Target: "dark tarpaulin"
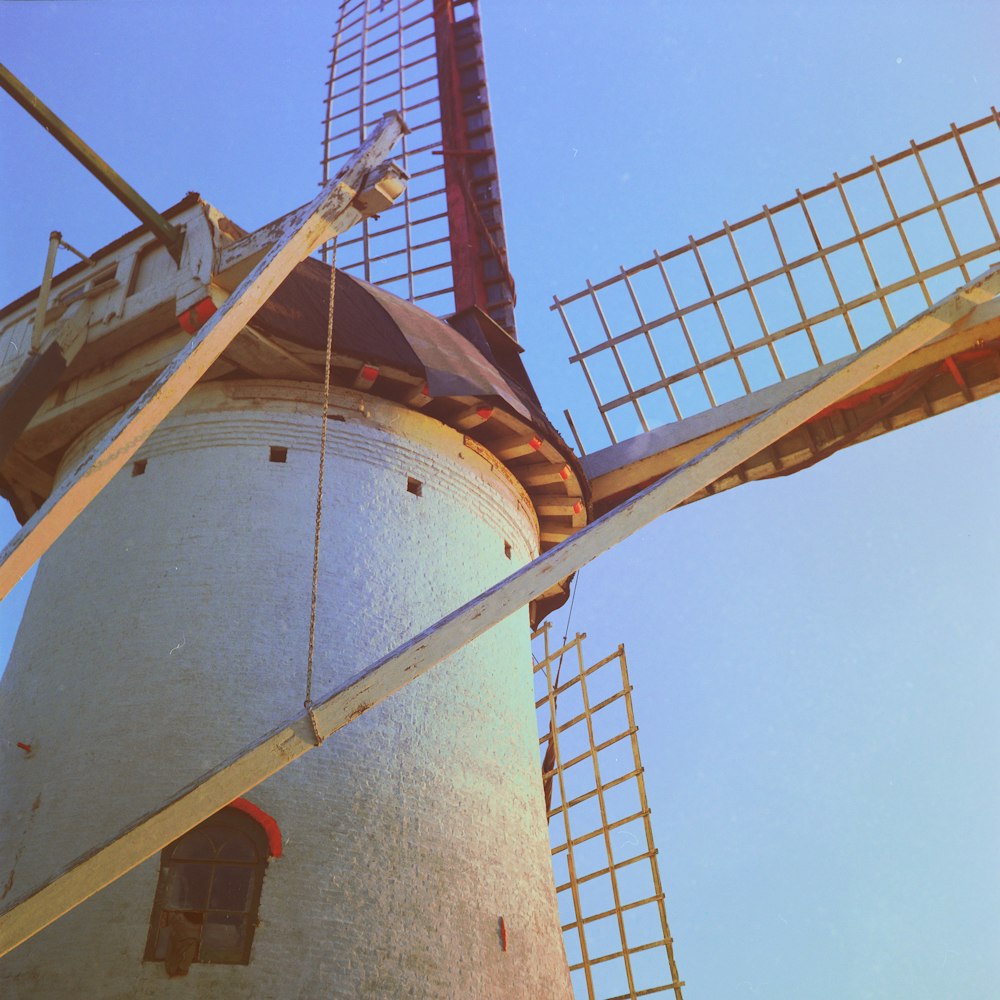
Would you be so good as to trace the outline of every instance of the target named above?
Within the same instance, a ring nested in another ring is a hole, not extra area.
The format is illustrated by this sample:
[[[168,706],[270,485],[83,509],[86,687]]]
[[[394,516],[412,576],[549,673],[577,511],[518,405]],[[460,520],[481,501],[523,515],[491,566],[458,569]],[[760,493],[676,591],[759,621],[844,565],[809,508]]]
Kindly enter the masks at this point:
[[[446,322],[381,289],[338,271],[336,283],[333,340],[334,352],[376,365],[383,363],[426,379],[429,396],[473,396],[504,403],[532,425],[545,439],[555,444],[574,469],[586,496],[588,487],[579,462],[546,417],[519,356],[523,348],[478,307],[461,311]],[[327,337],[330,267],[311,257],[297,266],[256,315],[251,324],[260,331],[323,352]],[[555,588],[555,592],[540,597],[531,603],[532,627],[566,603],[571,576]]]
[[[486,339],[466,320],[463,333],[416,306],[338,270],[336,282],[333,341],[334,351],[371,364],[383,363],[426,378],[429,396],[474,396],[502,401],[519,415],[544,428],[550,428],[514,349],[509,357],[497,358]],[[322,352],[326,347],[329,295],[329,266],[311,258],[299,264],[255,316],[252,325],[261,331]]]

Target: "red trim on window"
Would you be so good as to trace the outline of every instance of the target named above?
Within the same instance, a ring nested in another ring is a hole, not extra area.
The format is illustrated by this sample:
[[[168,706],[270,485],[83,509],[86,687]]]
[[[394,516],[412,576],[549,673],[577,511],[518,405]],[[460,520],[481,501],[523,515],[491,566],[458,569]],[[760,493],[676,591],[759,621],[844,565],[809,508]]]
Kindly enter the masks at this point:
[[[238,798],[229,803],[230,807],[240,810],[257,822],[265,830],[271,855],[276,858],[280,858],[282,854],[282,839],[281,832],[276,820],[257,806],[244,798]]]

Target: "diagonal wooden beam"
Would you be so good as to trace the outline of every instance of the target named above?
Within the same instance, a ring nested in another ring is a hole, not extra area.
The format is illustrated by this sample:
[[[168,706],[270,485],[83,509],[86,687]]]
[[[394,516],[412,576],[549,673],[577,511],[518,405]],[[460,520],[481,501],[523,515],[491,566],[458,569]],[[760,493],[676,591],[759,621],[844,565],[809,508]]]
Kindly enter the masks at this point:
[[[605,512],[750,421],[793,395],[834,365],[813,369],[738,398],[584,455],[580,462],[589,481],[595,511]],[[870,383],[862,387],[862,397],[872,392],[889,392],[895,383],[939,365],[949,357],[967,350],[977,350],[982,343],[997,339],[1000,334],[1000,299],[994,299],[978,306],[958,320],[945,332],[887,369],[882,369]],[[850,399],[837,402],[843,406]]]
[[[0,64],[0,87],[8,93],[94,176],[103,185],[150,229],[160,243],[164,245],[176,263],[180,264],[183,234],[158,213],[114,170],[27,87],[4,66]]]
[[[205,373],[294,267],[322,244],[360,218],[352,204],[370,172],[382,163],[406,128],[401,116],[390,112],[376,125],[367,141],[314,200],[268,228],[270,248],[210,320],[196,334],[75,470],[65,477],[44,504],[0,554],[0,601],[114,476]]]
[[[330,693],[314,706],[317,730],[327,738],[485,632],[551,586],[748,459],[781,437],[941,332],[976,305],[1000,293],[1000,265],[875,344],[823,374],[792,398],[782,403],[436,623]],[[137,819],[108,842],[71,863],[66,869],[0,913],[0,956],[10,950],[210,816],[316,746],[309,718],[303,712],[193,782],[156,810]]]

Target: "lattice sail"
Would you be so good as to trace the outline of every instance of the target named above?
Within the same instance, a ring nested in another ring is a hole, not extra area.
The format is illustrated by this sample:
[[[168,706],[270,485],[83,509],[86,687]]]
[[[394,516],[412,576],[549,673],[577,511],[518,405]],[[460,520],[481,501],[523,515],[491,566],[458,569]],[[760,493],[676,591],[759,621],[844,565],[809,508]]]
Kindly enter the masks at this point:
[[[588,666],[583,656],[583,633],[559,648],[551,648],[549,622],[531,636],[541,646],[534,667],[536,702],[545,782],[551,782],[550,833],[558,901],[575,996],[581,1000],[621,1000],[672,993],[682,1000],[682,986],[675,964],[640,757],[624,648]]]
[[[970,279],[975,263],[1000,248],[1000,117],[994,107],[990,115],[909,148],[816,188],[715,232],[629,268],[555,302],[572,344],[571,362],[580,364],[611,442],[682,419],[859,351]]]
[[[365,139],[369,128],[388,110],[401,111],[410,129],[397,161],[411,178],[403,196],[378,219],[369,219],[338,244],[338,267],[444,316],[476,305],[514,336],[514,286],[508,269],[498,176],[483,55],[478,2],[464,0],[342,0],[335,30],[325,104],[322,175],[324,181],[334,175],[341,162]]]

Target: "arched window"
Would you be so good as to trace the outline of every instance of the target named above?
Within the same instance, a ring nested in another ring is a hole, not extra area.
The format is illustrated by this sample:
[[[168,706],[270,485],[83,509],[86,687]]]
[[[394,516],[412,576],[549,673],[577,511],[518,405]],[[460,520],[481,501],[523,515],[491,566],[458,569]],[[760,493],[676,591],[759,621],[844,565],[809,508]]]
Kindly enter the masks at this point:
[[[248,964],[265,868],[269,855],[281,853],[274,846],[277,828],[272,819],[241,800],[227,807],[161,851],[161,864],[144,961],[163,961],[169,976],[186,975],[192,963]],[[273,830],[263,828],[257,817],[270,821]]]

